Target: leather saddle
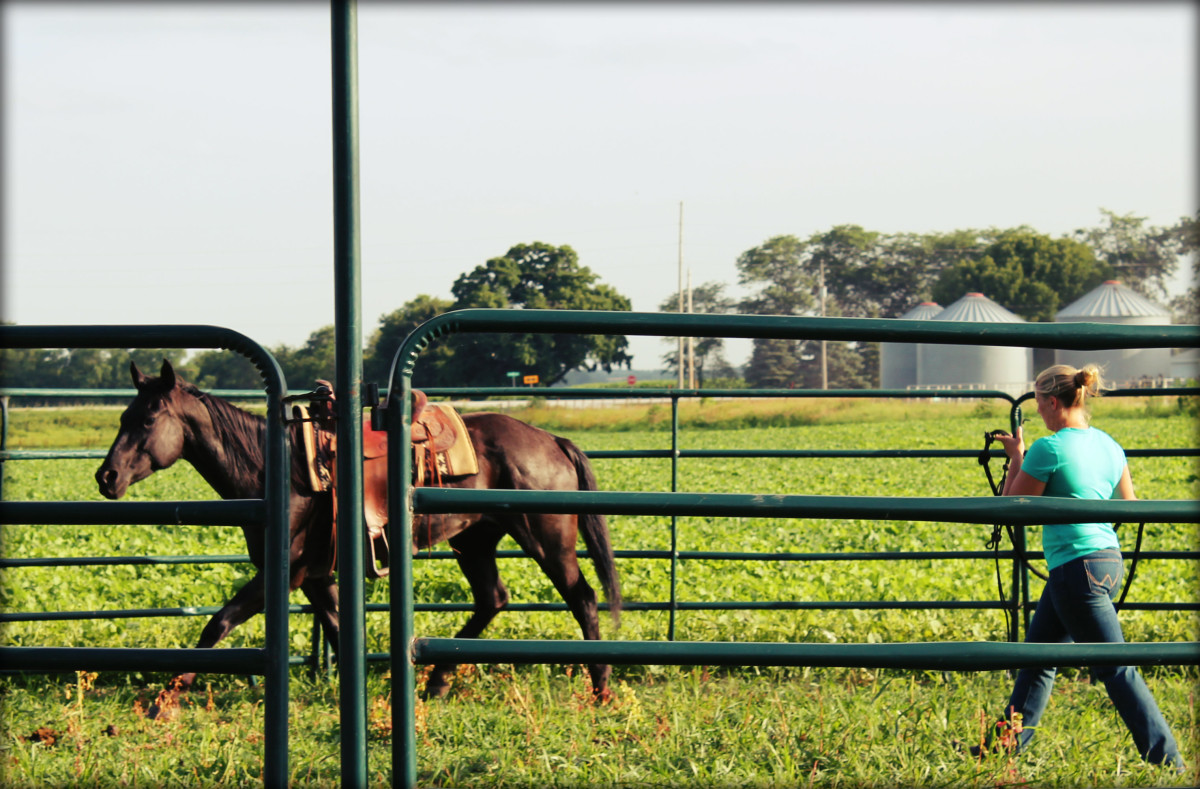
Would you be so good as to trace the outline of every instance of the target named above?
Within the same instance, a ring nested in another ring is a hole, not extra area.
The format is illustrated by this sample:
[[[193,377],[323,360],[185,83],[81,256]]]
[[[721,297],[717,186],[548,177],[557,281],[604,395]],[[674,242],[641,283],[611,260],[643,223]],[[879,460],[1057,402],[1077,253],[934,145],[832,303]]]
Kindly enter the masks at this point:
[[[449,406],[429,403],[424,392],[413,390],[413,420],[411,426],[415,485],[440,485],[445,477],[456,477],[478,473],[478,465],[473,446],[460,415]],[[363,513],[371,556],[364,569],[370,577],[385,577],[390,571],[390,547],[387,540],[388,502],[387,432],[373,430],[368,420],[364,420],[362,436],[362,459]],[[327,381],[319,380],[310,406],[311,414],[302,406],[294,406],[294,412],[302,422],[310,482],[314,491],[331,491],[333,495],[332,555],[335,568],[337,521],[336,436],[333,386]]]

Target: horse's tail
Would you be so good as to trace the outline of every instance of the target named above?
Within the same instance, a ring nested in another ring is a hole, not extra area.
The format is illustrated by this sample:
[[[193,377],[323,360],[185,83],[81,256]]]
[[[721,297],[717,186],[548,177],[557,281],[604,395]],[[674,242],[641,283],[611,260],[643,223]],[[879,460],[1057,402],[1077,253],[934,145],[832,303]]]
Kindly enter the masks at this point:
[[[619,579],[615,563],[613,548],[610,540],[605,516],[601,514],[582,514],[577,517],[584,541],[595,567],[609,605],[614,624],[618,626],[622,601]],[[578,478],[578,489],[582,491],[596,491],[599,487],[587,456],[572,442],[566,438],[555,437],[560,447],[575,466]]]

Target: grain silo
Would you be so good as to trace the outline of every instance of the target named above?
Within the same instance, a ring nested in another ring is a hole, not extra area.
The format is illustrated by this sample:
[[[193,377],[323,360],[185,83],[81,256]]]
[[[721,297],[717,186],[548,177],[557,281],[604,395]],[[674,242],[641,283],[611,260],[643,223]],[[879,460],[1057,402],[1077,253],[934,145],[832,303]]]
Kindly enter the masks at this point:
[[[917,343],[891,342],[880,342],[880,388],[885,389],[904,389],[918,384]],[[904,320],[929,320],[944,309],[934,302],[924,301],[899,317]]]
[[[1031,349],[1023,347],[937,344],[924,343],[917,346],[918,370],[918,385],[922,387],[941,387],[971,389],[999,389],[1010,393],[1027,391],[1031,377]],[[1010,312],[978,292],[970,292],[930,319],[936,321],[981,322],[992,323],[1024,323],[1023,319]]]
[[[1172,323],[1169,311],[1116,280],[1108,280],[1056,313],[1055,322],[1087,322],[1132,325],[1166,325]],[[1140,382],[1171,376],[1171,353],[1169,348],[1148,348],[1144,349],[1111,349],[1095,351],[1055,350],[1055,362],[1079,367],[1088,362],[1094,362],[1102,367],[1106,381],[1118,386],[1135,386]]]

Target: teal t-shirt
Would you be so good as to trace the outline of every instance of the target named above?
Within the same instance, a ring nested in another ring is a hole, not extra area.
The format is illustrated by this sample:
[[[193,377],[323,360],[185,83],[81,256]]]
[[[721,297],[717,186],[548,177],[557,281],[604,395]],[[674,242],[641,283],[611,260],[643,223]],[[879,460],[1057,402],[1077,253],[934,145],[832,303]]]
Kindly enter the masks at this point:
[[[1043,496],[1089,499],[1112,499],[1126,464],[1124,452],[1117,442],[1104,432],[1095,428],[1064,428],[1051,435],[1040,438],[1030,447],[1022,464],[1022,471],[1046,484]],[[1052,569],[1069,561],[1099,550],[1119,548],[1119,542],[1111,523],[1073,523],[1069,524],[1046,524],[1043,529],[1042,543],[1047,565]]]

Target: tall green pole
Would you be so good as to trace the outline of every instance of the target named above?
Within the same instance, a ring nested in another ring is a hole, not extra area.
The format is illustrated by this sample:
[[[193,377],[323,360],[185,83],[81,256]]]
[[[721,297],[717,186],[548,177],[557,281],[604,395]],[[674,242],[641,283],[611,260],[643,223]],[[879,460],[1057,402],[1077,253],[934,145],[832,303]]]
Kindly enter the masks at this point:
[[[336,406],[338,451],[336,460],[338,480],[337,505],[342,526],[337,537],[339,608],[339,652],[342,785],[349,788],[367,785],[365,649],[364,547],[361,529],[362,517],[362,404],[361,302],[357,130],[358,107],[357,78],[356,0],[332,0],[332,49],[335,295]]]
[[[675,640],[676,619],[678,607],[677,590],[678,560],[679,556],[678,545],[678,516],[672,513],[670,523],[670,606],[668,626],[668,640]],[[678,467],[680,455],[679,438],[679,397],[676,392],[672,397],[672,442],[671,465],[671,492],[678,492]]]
[[[413,357],[405,358],[398,354],[388,384],[387,416],[389,477],[388,488],[390,544],[394,546],[389,584],[392,688],[392,740],[393,786],[412,789],[417,782],[417,761],[415,733],[416,703],[416,673],[411,651],[414,633],[413,551],[414,514],[411,495],[413,491],[413,454],[411,450],[412,389],[411,382]]]

